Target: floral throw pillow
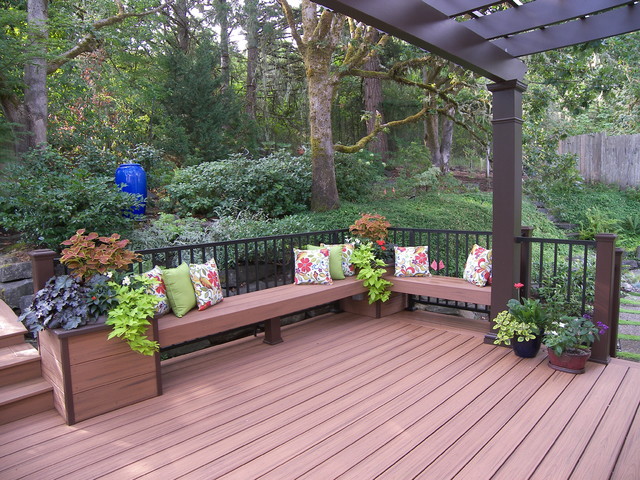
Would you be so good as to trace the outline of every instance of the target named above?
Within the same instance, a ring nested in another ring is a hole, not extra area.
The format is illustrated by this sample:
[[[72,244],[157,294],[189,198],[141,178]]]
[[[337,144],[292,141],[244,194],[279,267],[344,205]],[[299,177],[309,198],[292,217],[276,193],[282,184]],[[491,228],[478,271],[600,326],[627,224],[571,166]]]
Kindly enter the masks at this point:
[[[492,250],[483,248],[475,243],[468,257],[464,271],[463,278],[474,285],[482,287],[491,282],[492,270]]]
[[[204,310],[213,305],[222,301],[223,296],[216,263],[214,258],[203,264],[189,264],[190,277],[194,288],[198,310]]]
[[[294,249],[294,261],[295,265],[294,278],[294,284],[332,284],[333,282],[330,274],[329,263],[330,252],[328,248],[319,248],[321,249],[307,250]]]
[[[355,245],[351,243],[340,244],[341,250],[341,260],[342,270],[345,277],[355,275],[355,266],[351,262],[351,257],[355,249]],[[335,245],[329,245],[321,244],[321,246],[331,247]]]
[[[156,307],[156,311],[157,315],[164,315],[170,311],[170,307],[168,301],[166,288],[160,267],[154,265],[153,269],[144,273],[146,277],[154,279],[157,281],[150,289],[149,293],[157,296],[160,300]]]
[[[395,247],[395,276],[401,277],[418,276],[430,276],[429,269],[428,246],[416,246],[414,247]]]

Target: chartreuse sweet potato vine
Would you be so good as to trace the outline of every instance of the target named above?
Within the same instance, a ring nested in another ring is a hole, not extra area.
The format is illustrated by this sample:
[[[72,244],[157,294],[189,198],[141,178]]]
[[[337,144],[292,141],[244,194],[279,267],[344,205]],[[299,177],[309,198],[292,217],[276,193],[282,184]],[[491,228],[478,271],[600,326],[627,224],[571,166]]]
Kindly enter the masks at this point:
[[[369,290],[368,295],[370,304],[378,300],[385,302],[389,299],[391,292],[389,288],[393,283],[381,277],[386,270],[384,261],[376,258],[373,249],[373,245],[370,243],[358,245],[351,257],[351,261],[358,270],[357,278],[363,281],[363,285]]]

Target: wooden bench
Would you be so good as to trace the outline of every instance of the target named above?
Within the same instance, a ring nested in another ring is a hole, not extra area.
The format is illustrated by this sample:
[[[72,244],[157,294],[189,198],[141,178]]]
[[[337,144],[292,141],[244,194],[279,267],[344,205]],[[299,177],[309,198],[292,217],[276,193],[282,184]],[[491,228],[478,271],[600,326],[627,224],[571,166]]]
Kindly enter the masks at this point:
[[[337,280],[331,285],[298,285],[290,284],[225,298],[222,302],[202,311],[193,310],[180,319],[171,313],[157,319],[159,345],[163,347],[174,345],[241,327],[265,322],[265,335],[264,342],[273,345],[283,341],[280,330],[280,316],[304,310],[352,296],[367,292],[361,281],[353,277],[348,277],[343,280]]]
[[[389,274],[388,278],[393,284],[390,291],[394,292],[418,295],[422,296],[490,306],[491,304],[491,286],[479,287],[470,283],[463,279],[459,278],[443,276],[419,277],[396,277]]]

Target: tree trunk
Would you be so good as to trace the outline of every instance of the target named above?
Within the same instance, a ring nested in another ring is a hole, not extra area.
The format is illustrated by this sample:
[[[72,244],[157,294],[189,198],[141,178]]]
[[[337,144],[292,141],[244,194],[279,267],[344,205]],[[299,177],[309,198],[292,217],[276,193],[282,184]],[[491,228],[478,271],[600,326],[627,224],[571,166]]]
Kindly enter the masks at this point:
[[[257,89],[256,80],[256,69],[258,62],[258,32],[259,28],[258,17],[258,0],[245,0],[245,7],[246,23],[245,27],[247,46],[247,68],[246,85],[245,108],[246,113],[254,120],[256,116],[256,106],[257,102],[256,93]]]
[[[31,148],[47,142],[47,99],[46,80],[47,72],[46,49],[46,40],[48,36],[47,20],[48,14],[48,0],[29,0],[27,4],[27,20],[32,34],[33,42],[38,52],[38,56],[31,58],[25,66],[25,96],[24,100],[26,125],[31,135],[24,137],[26,144],[20,149]]]
[[[447,174],[450,170],[449,162],[451,155],[452,144],[454,128],[454,123],[451,117],[454,113],[454,108],[450,106],[446,109],[449,116],[443,115],[439,115],[441,120],[441,138],[440,145],[441,167],[441,171]]]
[[[382,109],[383,96],[382,91],[382,81],[378,78],[367,78],[364,79],[364,110],[371,113],[371,117],[367,121],[367,134],[371,133],[375,127],[376,111],[381,115],[380,121],[384,123],[384,117]],[[383,161],[388,161],[388,138],[386,133],[383,131],[378,134],[376,138],[369,143],[368,147],[369,151],[379,154]],[[372,54],[368,60],[363,66],[363,70],[370,71],[380,71],[380,65],[379,58],[377,54]],[[377,34],[372,41],[377,43],[380,34]]]
[[[229,21],[228,17],[230,12],[230,7],[227,0],[218,0],[217,5],[218,10],[217,14],[218,18],[218,23],[220,27],[220,61],[222,85],[223,89],[227,89],[230,84],[230,66],[229,43]]]
[[[186,0],[176,0],[172,7],[175,15],[174,20],[176,24],[176,42],[179,50],[186,54],[190,52],[191,37],[189,21],[189,7]]]
[[[307,64],[307,81],[309,104],[310,141],[312,164],[312,175],[311,210],[316,211],[325,211],[339,208],[339,199],[336,182],[331,114],[332,99],[335,87],[335,80],[328,70],[330,65],[321,58],[322,54],[314,55],[313,49],[309,49]]]

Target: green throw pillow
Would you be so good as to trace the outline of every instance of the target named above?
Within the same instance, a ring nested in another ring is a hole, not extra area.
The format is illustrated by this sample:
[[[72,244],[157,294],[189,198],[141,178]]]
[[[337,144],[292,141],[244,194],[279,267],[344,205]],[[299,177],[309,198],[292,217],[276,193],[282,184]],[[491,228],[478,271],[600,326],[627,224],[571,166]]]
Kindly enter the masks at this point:
[[[329,267],[331,278],[334,280],[340,280],[345,278],[342,266],[342,245],[338,244],[339,245],[326,246],[322,246],[307,245],[305,249],[312,250],[324,248],[328,248],[330,253],[329,260]]]
[[[178,317],[182,317],[192,309],[196,307],[196,300],[194,288],[191,280],[189,267],[186,263],[182,263],[181,265],[175,268],[167,269],[163,269],[162,275],[166,288],[168,302],[174,314]]]

